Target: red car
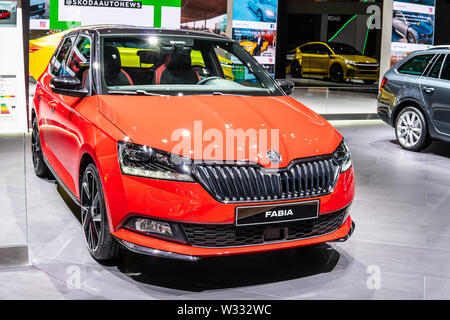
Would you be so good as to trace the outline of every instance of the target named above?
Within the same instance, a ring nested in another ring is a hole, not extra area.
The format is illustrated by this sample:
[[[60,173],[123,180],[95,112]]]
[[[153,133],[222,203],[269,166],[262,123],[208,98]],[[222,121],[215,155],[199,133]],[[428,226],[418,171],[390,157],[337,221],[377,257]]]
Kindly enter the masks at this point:
[[[10,19],[11,17],[11,15],[9,11],[8,10],[0,9],[0,19]]]
[[[350,153],[344,139],[327,121],[297,101],[287,96],[293,89],[293,84],[285,80],[274,81],[262,67],[239,45],[228,38],[208,33],[124,27],[98,26],[79,29],[65,35],[37,85],[32,113],[32,151],[35,173],[40,177],[52,174],[81,208],[82,226],[90,253],[97,260],[116,259],[124,248],[140,253],[194,261],[204,257],[251,253],[312,245],[330,241],[345,241],[355,229],[349,213],[354,194],[354,175]],[[225,67],[233,70],[234,80],[227,80],[224,74]]]

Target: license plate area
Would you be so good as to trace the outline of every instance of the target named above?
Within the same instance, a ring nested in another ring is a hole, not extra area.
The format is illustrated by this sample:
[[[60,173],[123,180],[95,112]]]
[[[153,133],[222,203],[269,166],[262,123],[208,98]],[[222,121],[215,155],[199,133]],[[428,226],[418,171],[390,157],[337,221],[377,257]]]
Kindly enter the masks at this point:
[[[311,219],[318,218],[319,212],[319,200],[312,200],[310,201],[294,202],[288,203],[253,206],[244,206],[236,207],[236,226],[278,223]]]

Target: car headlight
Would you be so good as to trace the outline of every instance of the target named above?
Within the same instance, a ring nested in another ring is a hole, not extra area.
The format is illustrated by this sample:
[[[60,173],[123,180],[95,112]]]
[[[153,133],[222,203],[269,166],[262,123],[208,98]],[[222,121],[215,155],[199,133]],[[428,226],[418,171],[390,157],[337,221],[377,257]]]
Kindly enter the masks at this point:
[[[356,62],[348,60],[344,60],[345,63],[349,65],[355,66],[356,64]]]
[[[190,182],[194,181],[191,174],[192,159],[190,159],[159,150],[146,146],[127,142],[119,141],[118,144],[118,156],[121,169],[123,174],[150,178],[181,181]]]
[[[345,140],[344,138],[341,143],[335,151],[334,150],[333,156],[336,161],[337,161],[341,168],[341,172],[344,172],[348,170],[352,165],[351,153]]]

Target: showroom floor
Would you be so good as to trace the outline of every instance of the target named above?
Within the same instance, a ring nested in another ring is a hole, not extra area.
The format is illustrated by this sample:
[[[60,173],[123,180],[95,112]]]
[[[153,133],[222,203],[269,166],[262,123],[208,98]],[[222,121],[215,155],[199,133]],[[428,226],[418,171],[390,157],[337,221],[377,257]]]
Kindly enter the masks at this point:
[[[395,143],[393,129],[378,121],[334,123],[347,138],[354,157],[357,193],[352,215],[356,223],[356,231],[348,242],[317,247],[253,255],[209,259],[196,263],[172,261],[127,254],[120,265],[101,265],[93,260],[85,247],[77,208],[53,181],[39,179],[33,175],[29,153],[27,161],[28,219],[31,266],[0,269],[0,298],[5,299],[424,299],[450,299],[450,211],[448,206],[450,198],[450,145],[438,142],[422,153],[405,152]]]

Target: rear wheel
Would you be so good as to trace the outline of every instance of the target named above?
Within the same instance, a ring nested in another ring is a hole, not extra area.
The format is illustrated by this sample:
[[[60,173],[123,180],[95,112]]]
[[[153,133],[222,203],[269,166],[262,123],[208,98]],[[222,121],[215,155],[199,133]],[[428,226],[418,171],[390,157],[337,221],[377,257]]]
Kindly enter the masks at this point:
[[[89,164],[83,174],[81,184],[81,219],[87,247],[95,260],[114,260],[120,257],[121,252],[121,248],[110,232],[109,224],[106,211],[105,201],[99,174],[94,164]]]
[[[429,137],[426,120],[420,110],[414,107],[407,107],[401,111],[397,118],[395,127],[396,135],[398,141],[403,148],[412,151],[419,151],[429,146],[431,142],[431,138]]]
[[[43,156],[41,145],[39,130],[37,119],[38,118],[34,117],[32,123],[32,132],[31,143],[32,159],[33,163],[34,171],[37,176],[42,178],[51,177],[51,173],[48,168],[44,161]]]
[[[342,82],[344,78],[343,71],[342,67],[338,64],[333,64],[330,69],[330,79],[334,82]]]

